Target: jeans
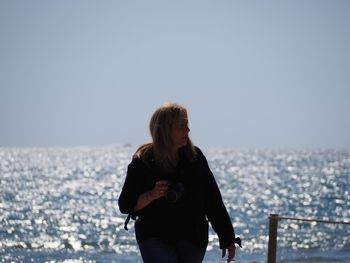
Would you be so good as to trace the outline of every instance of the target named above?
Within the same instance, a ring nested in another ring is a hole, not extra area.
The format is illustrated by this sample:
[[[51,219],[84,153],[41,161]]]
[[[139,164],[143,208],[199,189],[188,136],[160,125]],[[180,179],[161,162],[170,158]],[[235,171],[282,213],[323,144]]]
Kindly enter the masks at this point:
[[[178,241],[174,244],[170,244],[164,243],[161,239],[157,238],[149,238],[139,243],[139,246],[142,258],[144,263],[201,263],[204,257],[206,251],[206,247],[198,247],[187,241],[182,240]]]

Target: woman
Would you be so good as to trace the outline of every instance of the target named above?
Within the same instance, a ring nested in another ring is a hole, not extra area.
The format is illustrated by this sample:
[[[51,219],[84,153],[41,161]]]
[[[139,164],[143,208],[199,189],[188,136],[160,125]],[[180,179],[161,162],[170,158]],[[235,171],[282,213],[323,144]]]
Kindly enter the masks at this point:
[[[155,111],[150,121],[150,131],[153,139],[151,143],[147,143],[139,147],[134,154],[132,161],[128,166],[127,175],[119,199],[120,212],[128,214],[136,220],[135,227],[136,237],[140,250],[142,258],[145,263],[156,263],[160,262],[175,263],[199,263],[203,260],[208,242],[208,220],[218,236],[223,258],[228,251],[227,262],[231,262],[235,255],[235,243],[241,244],[239,238],[235,238],[234,230],[213,175],[201,150],[193,145],[188,135],[190,130],[188,126],[187,110],[180,105],[168,103],[163,105]]]

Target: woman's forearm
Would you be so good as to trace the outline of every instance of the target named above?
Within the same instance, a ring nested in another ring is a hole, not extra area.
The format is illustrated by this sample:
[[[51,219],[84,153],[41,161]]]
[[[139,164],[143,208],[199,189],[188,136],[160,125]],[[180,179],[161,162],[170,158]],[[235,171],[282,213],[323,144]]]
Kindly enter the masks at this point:
[[[144,193],[140,195],[135,206],[134,211],[137,211],[142,209],[150,204],[153,200],[157,199],[166,195],[168,188],[169,182],[166,180],[159,180],[161,181],[157,181],[153,189]]]
[[[136,205],[134,209],[134,211],[137,211],[142,209],[151,203],[154,199],[153,200],[151,191],[148,191],[140,195],[137,201]]]

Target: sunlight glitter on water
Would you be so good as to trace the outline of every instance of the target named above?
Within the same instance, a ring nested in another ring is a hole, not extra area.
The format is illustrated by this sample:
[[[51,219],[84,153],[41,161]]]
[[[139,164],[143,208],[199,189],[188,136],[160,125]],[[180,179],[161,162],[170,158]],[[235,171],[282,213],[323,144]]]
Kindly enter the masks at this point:
[[[96,148],[83,147],[71,148],[0,149],[0,223],[0,255],[6,256],[13,249],[23,249],[34,251],[45,249],[52,251],[93,251],[97,253],[108,253],[127,254],[138,253],[132,223],[127,232],[122,228],[126,216],[120,214],[117,205],[118,196],[124,180],[127,166],[131,159],[133,149],[129,147],[112,146]],[[336,219],[350,221],[350,199],[349,195],[350,155],[349,151],[324,150],[289,150],[271,151],[217,149],[204,152],[220,187],[222,195],[234,225],[236,233],[244,239],[243,255],[258,252],[265,259],[267,245],[268,223],[267,218],[270,213],[277,213],[284,216],[315,217],[321,219]],[[329,247],[343,249],[349,249],[349,228],[337,225],[303,224],[282,221],[279,225],[279,248],[300,251],[312,248],[324,250]],[[219,249],[217,236],[211,230],[208,251]]]

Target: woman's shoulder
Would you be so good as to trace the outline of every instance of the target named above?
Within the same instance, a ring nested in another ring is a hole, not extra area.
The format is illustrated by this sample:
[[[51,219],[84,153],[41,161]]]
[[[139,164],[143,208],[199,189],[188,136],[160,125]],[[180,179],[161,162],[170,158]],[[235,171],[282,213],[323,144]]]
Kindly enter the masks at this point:
[[[202,151],[198,146],[194,146],[197,158],[203,158],[204,156],[203,152]]]
[[[141,159],[139,158],[137,158],[133,157],[131,161],[128,165],[127,167],[128,173],[133,173],[131,174],[138,173],[138,171],[143,170],[144,168],[144,166]]]
[[[133,156],[131,162],[130,161],[129,166],[140,167],[148,167],[150,166],[150,162],[139,156]]]
[[[141,158],[137,156],[133,156],[131,162],[130,161],[129,166],[138,166],[143,165],[143,162]]]
[[[198,146],[194,146],[195,152],[194,164],[195,163],[200,164],[202,165],[207,162],[206,158],[202,150]]]
[[[142,145],[135,151],[135,152],[132,157],[132,159],[129,165],[130,166],[136,167],[143,168],[149,167],[152,162],[154,158],[153,150],[151,146],[152,145],[146,144]]]
[[[129,176],[136,177],[141,177],[147,174],[149,174],[150,168],[141,158],[137,157],[133,157],[133,158],[127,167],[127,174],[129,174]]]

